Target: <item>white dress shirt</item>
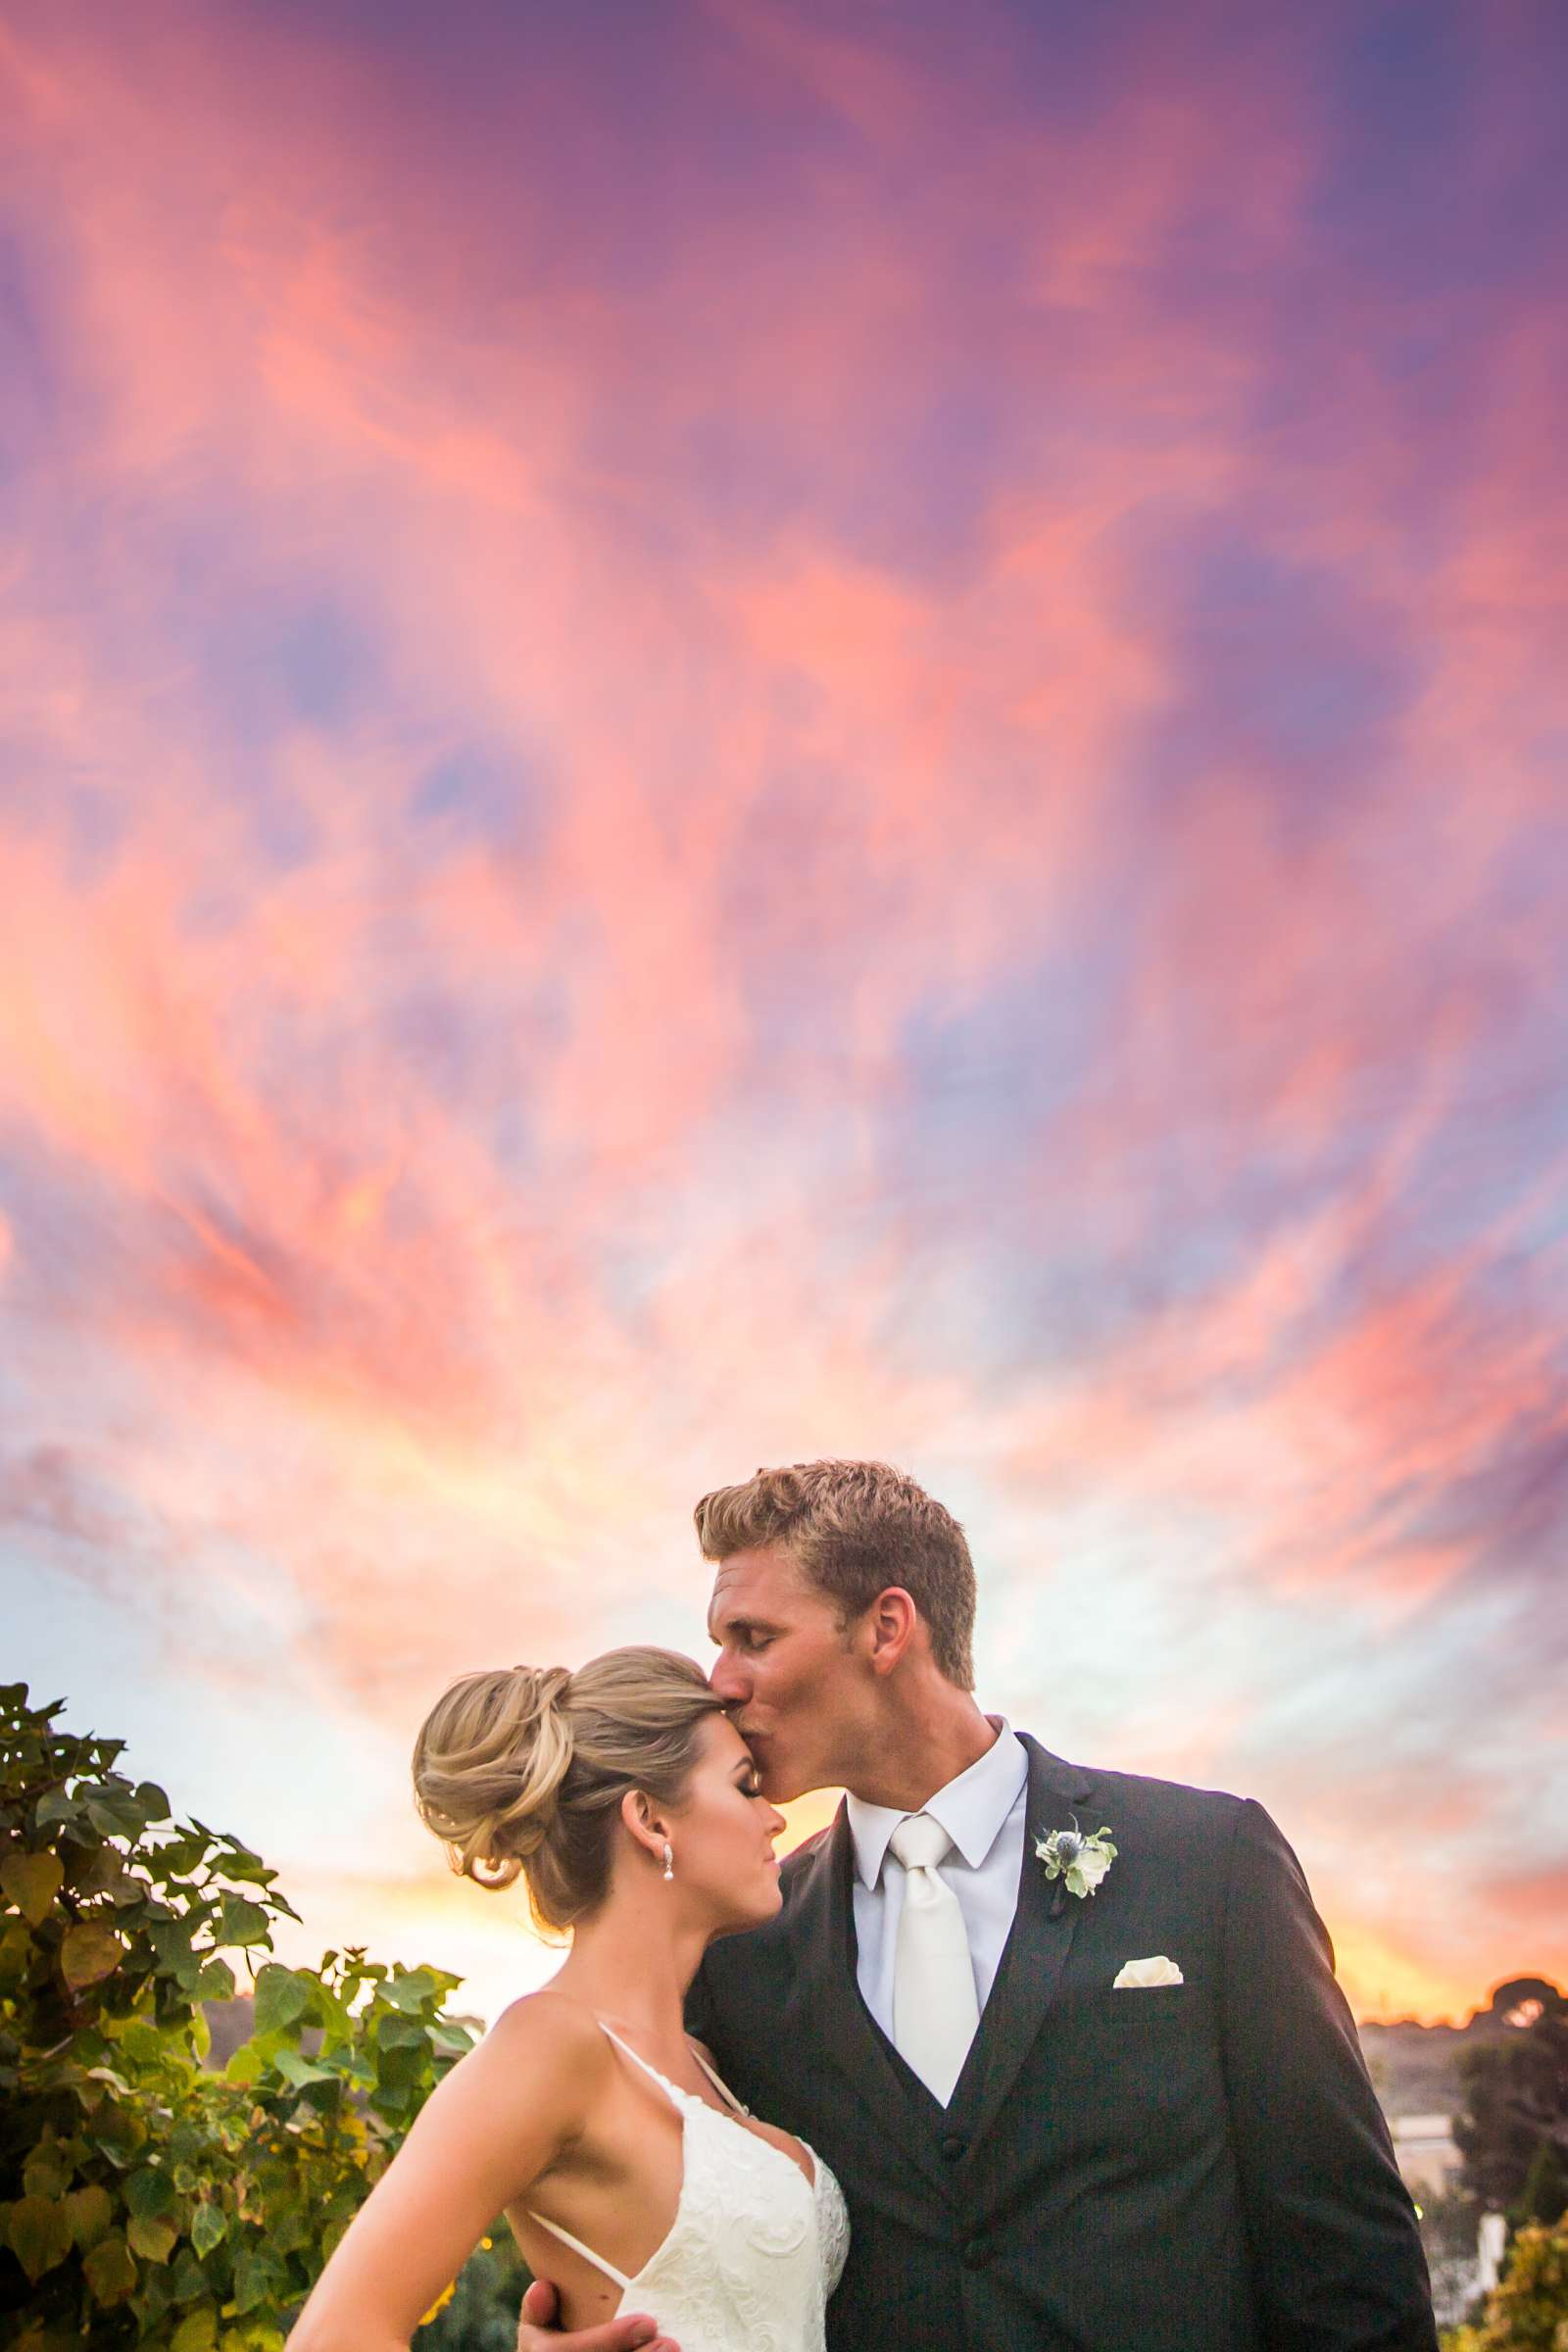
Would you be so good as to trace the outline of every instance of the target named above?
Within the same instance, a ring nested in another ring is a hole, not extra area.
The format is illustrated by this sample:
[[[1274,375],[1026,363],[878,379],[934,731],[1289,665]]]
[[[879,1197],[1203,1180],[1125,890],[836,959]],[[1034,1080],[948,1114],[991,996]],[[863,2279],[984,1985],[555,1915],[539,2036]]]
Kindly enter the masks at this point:
[[[1028,1752],[1003,1718],[989,1717],[999,1735],[987,1751],[918,1809],[938,1821],[955,1844],[937,1872],[957,1897],[967,1933],[979,2010],[984,2012],[1014,1917],[1022,1866],[1026,1820]],[[906,1874],[888,1846],[894,1831],[907,1813],[867,1803],[850,1794],[846,1803],[856,1858],[853,1909],[858,1950],[858,1983],[868,2009],[885,2034],[892,2034],[897,1943]]]

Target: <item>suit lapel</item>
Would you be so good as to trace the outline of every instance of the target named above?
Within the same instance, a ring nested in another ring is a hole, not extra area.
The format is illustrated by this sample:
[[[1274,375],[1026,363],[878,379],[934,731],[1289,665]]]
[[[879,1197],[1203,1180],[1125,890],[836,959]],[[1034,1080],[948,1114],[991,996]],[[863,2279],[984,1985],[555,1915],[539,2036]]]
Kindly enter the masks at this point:
[[[1034,1850],[1037,1838],[1056,1828],[1070,1828],[1074,1809],[1089,1797],[1090,1784],[1080,1771],[1054,1757],[1026,1735],[1021,1735],[1030,1759],[1024,1848],[1016,1913],[970,2061],[977,2061],[982,2082],[971,2135],[976,2142],[994,2124],[1040,2031],[1058,1984],[1084,1904],[1075,1898],[1056,1901],[1056,1886],[1047,1879]]]
[[[885,2133],[946,2189],[950,2186],[929,2129],[918,2124],[910,2094],[901,2082],[887,2044],[877,2031],[858,1991],[852,1904],[853,1843],[846,1807],[842,1803],[831,1828],[805,1868],[790,1900],[787,1925],[794,1962],[793,1985],[783,2021],[785,2047],[803,2051],[814,2043],[836,2062]]]

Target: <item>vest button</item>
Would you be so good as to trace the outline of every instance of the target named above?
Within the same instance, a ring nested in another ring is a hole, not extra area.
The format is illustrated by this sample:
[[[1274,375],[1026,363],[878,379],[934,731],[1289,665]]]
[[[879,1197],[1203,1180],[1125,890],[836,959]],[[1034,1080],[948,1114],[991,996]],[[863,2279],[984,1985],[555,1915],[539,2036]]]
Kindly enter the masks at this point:
[[[967,2140],[959,2134],[948,2134],[941,2140],[941,2152],[946,2161],[955,2162],[962,2158],[967,2150]]]
[[[989,2258],[989,2250],[983,2237],[975,2236],[966,2241],[962,2248],[961,2257],[964,2267],[970,2270],[979,2270],[985,2266]]]

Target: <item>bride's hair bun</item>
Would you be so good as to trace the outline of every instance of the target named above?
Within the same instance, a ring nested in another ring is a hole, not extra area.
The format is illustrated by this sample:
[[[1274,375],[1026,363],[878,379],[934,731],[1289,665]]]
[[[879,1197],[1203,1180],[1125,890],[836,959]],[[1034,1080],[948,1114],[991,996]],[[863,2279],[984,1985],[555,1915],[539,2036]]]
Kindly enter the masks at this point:
[[[449,1848],[455,1868],[487,1886],[509,1886],[549,1834],[573,1750],[568,1696],[571,1678],[567,1669],[518,1667],[468,1674],[451,1686],[421,1727],[413,1758],[416,1800],[422,1819]]]
[[[630,1647],[610,1652],[579,1669],[518,1667],[468,1674],[452,1685],[430,1712],[416,1739],[413,1766],[416,1800],[422,1820],[447,1846],[454,1868],[489,1888],[509,1886],[523,1871],[535,1919],[548,1928],[566,1929],[595,1908],[609,1889],[613,1829],[624,1792],[641,1788],[662,1804],[678,1802],[698,1754],[701,1724],[722,1708],[694,1660],[655,1647]]]

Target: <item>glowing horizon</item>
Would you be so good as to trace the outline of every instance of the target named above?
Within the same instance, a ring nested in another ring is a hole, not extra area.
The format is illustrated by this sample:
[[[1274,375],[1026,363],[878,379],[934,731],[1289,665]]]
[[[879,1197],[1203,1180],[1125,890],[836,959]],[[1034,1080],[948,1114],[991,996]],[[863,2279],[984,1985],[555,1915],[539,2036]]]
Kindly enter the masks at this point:
[[[67,0],[0,26],[8,229],[0,259],[0,1547],[5,1665],[274,1862],[319,1945],[361,1936],[410,1959],[464,1952],[492,2005],[514,1962],[498,1906],[450,1882],[407,1807],[407,1753],[423,1707],[459,1668],[657,1638],[707,1655],[692,1499],[761,1463],[836,1452],[901,1461],[964,1520],[981,1576],[980,1699],[1067,1755],[1256,1794],[1301,1853],[1357,2010],[1463,2017],[1505,1976],[1568,1977],[1568,1342],[1564,583],[1565,208],[1554,145],[1568,18],[1533,2],[1235,24],[1226,13],[715,0],[537,11],[252,0],[123,17]]]

